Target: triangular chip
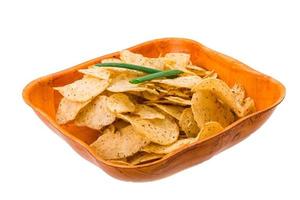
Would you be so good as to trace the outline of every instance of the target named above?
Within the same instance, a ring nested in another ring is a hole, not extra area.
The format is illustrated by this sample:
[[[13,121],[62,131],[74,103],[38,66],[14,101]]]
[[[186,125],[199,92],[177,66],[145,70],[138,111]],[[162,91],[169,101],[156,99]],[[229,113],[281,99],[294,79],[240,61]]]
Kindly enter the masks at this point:
[[[182,113],[179,121],[179,125],[181,129],[185,132],[188,137],[196,137],[200,130],[198,126],[196,121],[194,120],[194,116],[191,108],[186,108]]]
[[[143,66],[147,67],[152,68],[163,70],[164,69],[164,65],[165,63],[163,58],[148,58],[143,56],[143,55],[131,52],[128,50],[124,50],[120,52],[120,57],[123,62],[131,64]]]
[[[89,104],[83,109],[80,112],[77,117],[75,121],[75,124],[79,126],[86,126],[93,129],[99,130],[103,127],[112,124],[115,120],[116,118],[114,114],[108,109],[107,105],[108,97],[106,96],[99,96],[96,98]]]
[[[178,97],[172,96],[167,96],[169,97],[164,97],[164,99],[168,101],[172,104],[185,106],[190,105],[191,105],[191,101],[189,100]]]
[[[140,75],[140,76],[144,75],[144,73],[139,71],[123,68],[111,67],[105,67],[105,69],[109,71],[115,75],[117,75],[121,73],[136,75]],[[122,63],[124,62],[119,59],[115,58],[106,58],[108,59],[104,59],[100,62],[103,63]]]
[[[205,124],[196,138],[197,140],[201,140],[200,141],[212,136],[213,136],[221,132],[224,128],[217,122],[211,121],[213,122],[209,122],[205,123]]]
[[[176,65],[184,67],[188,65],[190,61],[190,54],[182,53],[167,53],[164,57],[167,59],[175,62],[175,66]]]
[[[86,75],[87,75],[97,78],[105,80],[109,80],[110,76],[110,72],[107,70],[103,68],[97,67],[95,68],[90,68],[77,70],[80,72]]]
[[[156,107],[173,117],[178,120],[179,120],[181,115],[185,108],[180,106],[171,105],[167,105],[152,103],[154,104],[150,104],[155,106],[156,106]]]
[[[162,145],[151,143],[148,145],[142,148],[141,150],[149,153],[162,154],[167,154],[172,152],[180,148],[190,144],[196,141],[196,139],[194,138],[186,138],[188,139],[183,139],[179,140],[174,143],[170,145]]]
[[[216,97],[209,91],[196,91],[198,92],[194,93],[191,101],[192,102],[192,106],[191,107],[193,112],[194,118],[197,123],[199,128],[200,128],[207,122],[214,121],[218,122],[224,127],[228,126],[230,124],[235,121],[235,117],[228,106],[225,105],[218,101]]]
[[[249,114],[250,109],[246,108],[243,107],[237,100],[228,85],[223,81],[219,79],[213,79],[209,78],[202,81],[197,85],[193,88],[193,91],[205,90],[209,90],[210,91],[219,99],[225,104],[229,106],[236,114],[238,117],[242,117],[248,114]]]
[[[134,114],[138,115],[141,117],[139,118],[146,119],[165,119],[165,116],[164,115],[153,108],[149,106],[145,105],[137,104],[136,107],[136,111],[135,109]]]
[[[217,134],[223,130],[223,128],[219,123],[215,122],[209,122],[205,124],[196,138],[191,138],[181,139],[170,145],[162,145],[151,143],[148,145],[142,148],[141,150],[149,153],[162,154],[167,154],[172,152],[178,149],[193,143],[197,141],[200,141]]]
[[[84,78],[76,81],[70,84],[60,87],[55,87],[54,89],[59,91],[64,97],[71,101],[85,102],[95,97],[101,93],[106,89],[109,84],[110,83],[106,80],[101,80],[97,78],[90,77],[86,77]]]
[[[149,142],[145,137],[135,131],[131,125],[128,126],[118,131],[114,132],[108,132],[100,136],[95,142],[91,144],[91,147],[94,148],[97,154],[98,155],[104,159],[118,159],[127,157],[132,155],[139,151],[142,147],[146,146]]]
[[[132,112],[135,110],[135,106],[133,103],[126,94],[120,93],[116,93],[118,94],[114,94],[109,97],[107,102],[107,106],[109,110],[115,113],[121,113]]]
[[[122,74],[113,79],[111,84],[110,85],[107,89],[108,91],[115,92],[127,92],[132,91],[139,92],[146,91],[150,93],[157,94],[158,96],[158,92],[156,90],[144,87],[140,87],[138,84],[132,84],[128,81],[132,79],[132,77],[129,77],[125,74],[126,75]]]
[[[58,124],[64,124],[75,119],[80,110],[87,105],[90,101],[82,102],[77,102],[71,101],[65,98],[62,98],[59,104],[56,114],[56,120]]]
[[[142,164],[155,161],[163,157],[165,155],[161,154],[157,154],[141,152],[142,153],[138,153],[135,155],[129,160],[130,164],[135,165]]]
[[[179,77],[171,79],[153,80],[151,81],[154,82],[160,83],[164,84],[180,88],[191,88],[195,86],[197,84],[203,79],[198,76],[181,76],[183,77]]]
[[[138,132],[146,137],[151,141],[162,145],[167,145],[172,143],[176,141],[179,135],[179,129],[175,121],[168,117],[165,117],[165,119],[142,119],[139,117],[124,115],[119,114],[118,117],[132,124],[133,128]]]
[[[203,77],[209,74],[211,72],[209,71],[208,71],[198,66],[192,65],[190,64],[186,66],[186,68],[196,74],[201,77]]]

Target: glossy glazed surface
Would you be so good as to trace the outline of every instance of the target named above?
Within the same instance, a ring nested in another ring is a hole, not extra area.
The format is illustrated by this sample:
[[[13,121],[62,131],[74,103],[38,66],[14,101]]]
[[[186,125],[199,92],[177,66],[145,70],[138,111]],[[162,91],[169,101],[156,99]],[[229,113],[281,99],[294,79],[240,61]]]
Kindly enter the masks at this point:
[[[52,87],[68,84],[82,77],[82,76],[77,70],[99,63],[102,59],[112,57],[118,57],[118,52],[99,57],[92,60],[62,71],[52,74],[46,76],[33,81],[26,86],[23,92],[23,96],[25,101],[49,127],[71,145],[74,150],[78,152],[81,156],[95,164],[114,177],[125,180],[134,181],[145,181],[159,179],[175,173],[179,171],[208,159],[217,153],[239,142],[248,136],[262,125],[272,113],[276,106],[283,100],[285,93],[285,88],[280,82],[268,76],[254,70],[242,63],[236,60],[208,48],[197,42],[188,39],[176,38],[164,38],[146,42],[130,48],[131,51],[142,54],[149,57],[157,57],[162,54],[170,52],[182,52],[191,54],[191,59],[194,65],[198,65],[207,69],[216,71],[221,79],[223,79],[230,87],[235,83],[239,83],[244,86],[248,96],[255,100],[257,111],[249,116],[240,119],[229,126],[218,135],[205,140],[180,149],[155,162],[137,166],[120,166],[111,164],[103,160],[95,155],[89,146],[99,136],[99,132],[85,127],[77,127],[71,124],[60,126],[55,121],[55,115],[58,104],[61,98],[60,94],[52,89]]]

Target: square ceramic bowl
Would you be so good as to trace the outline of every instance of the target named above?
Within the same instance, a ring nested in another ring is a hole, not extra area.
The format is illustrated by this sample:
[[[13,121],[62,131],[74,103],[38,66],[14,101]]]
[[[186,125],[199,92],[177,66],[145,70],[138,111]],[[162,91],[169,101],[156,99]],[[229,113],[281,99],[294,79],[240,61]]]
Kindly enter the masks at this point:
[[[226,128],[216,136],[208,138],[204,140],[179,149],[154,162],[136,166],[128,166],[112,164],[95,155],[89,146],[99,136],[99,132],[85,127],[77,127],[71,124],[65,125],[58,125],[55,120],[55,115],[58,104],[61,98],[60,94],[51,88],[68,84],[82,77],[76,70],[86,68],[94,64],[101,62],[102,59],[113,57],[119,57],[119,52],[108,54],[83,63],[56,73],[45,76],[30,82],[25,88],[23,92],[23,97],[26,103],[32,108],[45,124],[49,126],[52,130],[64,139],[73,149],[83,157],[101,168],[112,176],[122,180],[135,181],[146,181],[158,179],[165,177],[204,161],[224,150],[243,140],[261,126],[269,117],[277,106],[283,99],[285,95],[285,88],[280,82],[251,68],[244,64],[232,58],[212,50],[193,40],[178,38],[164,38],[150,41],[137,45],[128,49],[134,52],[142,54],[149,57],[157,57],[169,52],[182,52],[191,54],[192,63],[210,70],[216,71],[221,79],[223,79],[230,87],[235,83],[241,83],[245,88],[248,96],[254,99],[257,108],[256,112],[238,120]]]

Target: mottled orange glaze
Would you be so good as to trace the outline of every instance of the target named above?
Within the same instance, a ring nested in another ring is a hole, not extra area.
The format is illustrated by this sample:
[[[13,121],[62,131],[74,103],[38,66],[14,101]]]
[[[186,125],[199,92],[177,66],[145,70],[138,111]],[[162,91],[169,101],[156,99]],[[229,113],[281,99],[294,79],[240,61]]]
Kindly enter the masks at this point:
[[[130,181],[146,181],[158,179],[168,176],[198,163],[205,161],[217,153],[239,142],[248,136],[262,125],[268,118],[277,105],[282,101],[285,95],[285,88],[280,82],[268,76],[254,70],[241,62],[212,50],[193,40],[178,38],[164,38],[146,42],[130,48],[129,50],[151,57],[157,57],[168,52],[183,52],[191,54],[191,59],[194,64],[217,72],[220,78],[227,82],[230,87],[235,83],[239,83],[245,87],[248,96],[254,99],[257,108],[257,112],[240,119],[229,126],[223,131],[215,136],[180,149],[166,156],[162,159],[151,163],[137,166],[120,166],[109,163],[96,156],[89,146],[100,135],[97,131],[82,127],[77,127],[73,125],[66,125],[60,126],[55,121],[55,115],[57,107],[61,97],[52,87],[68,84],[82,77],[76,70],[87,67],[100,62],[103,58],[118,57],[120,52],[114,53],[96,58],[73,67],[38,79],[33,81],[26,86],[23,92],[23,97],[25,101],[47,125],[66,141],[83,157],[101,168],[109,174],[120,179]]]

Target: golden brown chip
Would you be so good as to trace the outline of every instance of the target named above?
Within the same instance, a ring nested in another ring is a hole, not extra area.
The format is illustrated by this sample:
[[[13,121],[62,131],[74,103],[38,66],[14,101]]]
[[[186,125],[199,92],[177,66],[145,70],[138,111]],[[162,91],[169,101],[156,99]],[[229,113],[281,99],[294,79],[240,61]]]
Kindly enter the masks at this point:
[[[127,162],[122,159],[117,159],[115,160],[107,160],[111,163],[117,165],[123,165],[127,166],[131,164]]]
[[[145,63],[145,57],[143,55],[131,52],[128,50],[122,50],[120,53],[120,59],[124,62],[130,64],[138,65],[142,65],[142,67]]]
[[[82,102],[77,102],[71,101],[65,98],[62,98],[59,104],[58,109],[56,115],[56,120],[58,124],[64,124],[75,119],[80,110],[87,105],[90,101]]]
[[[235,117],[233,113],[231,111],[229,107],[219,102],[215,96],[209,91],[196,91],[198,92],[194,93],[191,102],[192,102],[192,106],[191,107],[193,112],[194,118],[197,123],[199,128],[203,127],[203,126],[206,122],[213,121],[219,122],[223,127],[225,127],[235,121]]]
[[[188,145],[196,141],[196,138],[186,138],[188,139],[183,139],[179,140],[172,144],[168,145],[161,145],[153,143],[151,143],[148,145],[143,147],[141,150],[146,152],[148,153],[163,154],[167,154],[172,152],[180,148]]]
[[[167,154],[172,152],[178,149],[189,145],[197,141],[200,141],[217,134],[223,130],[223,128],[219,123],[215,122],[209,122],[205,124],[204,125],[200,132],[196,138],[191,138],[181,139],[170,145],[162,145],[151,143],[146,146],[144,146],[141,150],[146,152],[148,153],[163,154]]]
[[[164,65],[165,63],[163,58],[148,58],[143,56],[143,55],[131,52],[127,50],[124,50],[120,52],[120,57],[123,62],[131,64],[143,66],[151,68],[154,68],[162,70],[164,69]]]
[[[107,105],[108,109],[112,112],[115,113],[121,113],[132,112],[135,110],[135,106],[126,94],[121,93],[117,93],[112,95],[108,98]]]
[[[232,88],[231,87],[231,92],[232,92],[234,97],[238,103],[242,105],[244,103],[245,95],[245,91],[243,87],[239,84],[234,84]]]
[[[77,70],[80,72],[86,75],[87,75],[97,78],[105,80],[109,80],[110,76],[110,72],[107,70],[103,68],[98,67],[96,67],[84,69]]]
[[[120,73],[132,75],[137,75],[141,76],[145,74],[144,73],[139,71],[122,68],[112,67],[105,67],[105,69],[112,73],[114,74],[112,75],[119,75]],[[119,60],[121,59],[113,58],[107,58],[109,59],[105,59],[100,62],[103,63],[122,63],[123,61]]]
[[[164,70],[165,61],[164,58],[146,58],[144,62],[144,66],[157,69],[162,70]]]
[[[71,101],[85,102],[90,100],[95,97],[101,93],[108,87],[109,83],[107,80],[101,80],[97,78],[90,77],[86,77],[84,78],[76,81],[70,84],[60,87],[55,87],[54,89],[59,91],[64,97]]]
[[[179,135],[179,129],[177,125],[174,120],[166,116],[165,115],[165,119],[142,119],[138,117],[131,116],[118,114],[117,116],[122,119],[129,122],[138,133],[142,134],[151,141],[162,145],[167,145],[172,143],[176,141]]]
[[[178,97],[172,96],[167,96],[169,97],[165,97],[163,98],[172,104],[179,105],[185,106],[190,105],[191,105],[191,101],[189,100]]]
[[[113,92],[130,92],[128,91],[139,92],[146,91],[150,93],[158,95],[158,93],[156,90],[144,87],[142,87],[137,84],[132,84],[128,81],[135,77],[130,77],[126,74],[122,74],[113,79],[110,85],[107,89],[108,91]]]
[[[208,71],[198,66],[192,65],[190,64],[186,66],[186,68],[196,74],[201,77],[203,77],[209,74],[211,72],[209,71]]]
[[[135,156],[135,154],[132,159],[131,157],[130,164],[135,165],[142,164],[155,161],[163,157],[165,155],[161,154],[145,153],[143,154],[139,154]]]
[[[113,124],[116,129],[119,130],[129,125],[130,125],[130,123],[121,119],[117,119]]]
[[[194,87],[197,84],[202,80],[202,78],[198,76],[181,76],[183,77],[179,77],[171,79],[170,79],[152,80],[152,82],[160,83],[176,87],[181,88],[190,88]]]
[[[243,107],[236,99],[234,95],[228,85],[223,81],[219,79],[213,79],[209,78],[202,81],[193,88],[193,91],[205,90],[209,90],[210,91],[220,100],[225,104],[229,106],[236,114],[238,117],[242,117],[248,114],[249,110],[244,108]]]
[[[76,121],[75,119],[75,124],[79,126],[86,126],[93,129],[99,130],[103,127],[112,124],[115,120],[116,118],[114,114],[109,110],[107,106],[108,98],[107,96],[99,96],[96,98],[89,104],[83,109],[80,112],[77,116]]]
[[[187,89],[181,90],[177,88],[171,88],[167,90],[163,88],[161,88],[157,86],[156,89],[160,94],[160,96],[177,96],[183,98],[189,98],[191,97],[191,93],[190,90],[185,90]],[[154,99],[152,100],[157,100],[158,99]],[[149,99],[151,100],[153,99]]]
[[[165,116],[161,113],[149,106],[145,105],[137,104],[136,106],[136,110],[134,111],[134,115],[135,114],[140,116],[140,118],[145,119],[165,119]]]
[[[198,134],[200,130],[198,126],[196,121],[194,120],[194,116],[191,108],[186,108],[182,113],[179,121],[179,125],[184,132],[185,132],[188,137],[196,137]]]
[[[207,138],[215,135],[221,132],[224,128],[217,122],[212,121],[210,122],[205,123],[205,124],[198,135],[196,139],[201,141],[202,140],[206,139]]]
[[[204,79],[208,78],[215,79],[219,76],[218,75],[216,72],[212,71],[208,71],[207,75],[203,77]]]
[[[152,103],[154,104],[150,104],[155,106],[156,106],[156,107],[173,117],[178,120],[179,120],[182,113],[185,108],[180,106],[171,105],[167,105]]]
[[[142,91],[140,96],[148,100],[150,100],[154,101],[159,99],[160,98],[159,94],[154,94],[147,91]]]
[[[148,144],[150,142],[144,136],[136,132],[131,125],[128,126],[115,132],[108,132],[102,135],[93,143],[91,145],[92,148],[95,149],[97,155],[98,155],[104,159],[118,159],[127,157],[132,155],[139,151],[142,147]]]
[[[104,59],[100,62],[103,63],[122,63],[122,61],[120,59],[116,58],[106,58],[108,59]]]
[[[175,66],[176,65],[180,66],[185,67],[189,64],[190,60],[190,55],[185,53],[167,53],[164,57],[167,59],[175,62]]]

